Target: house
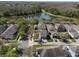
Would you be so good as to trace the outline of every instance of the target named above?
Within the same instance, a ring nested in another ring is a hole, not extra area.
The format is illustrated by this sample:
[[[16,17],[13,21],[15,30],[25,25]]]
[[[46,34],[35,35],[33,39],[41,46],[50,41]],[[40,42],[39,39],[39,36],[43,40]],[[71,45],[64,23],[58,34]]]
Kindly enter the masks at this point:
[[[41,36],[42,40],[43,39],[47,38],[48,33],[47,28],[45,24],[38,24],[38,31],[40,32]]]
[[[40,49],[37,49],[38,55],[40,55],[40,57],[71,57],[71,55],[68,50],[60,46],[56,47],[51,48],[53,47],[49,48],[42,49],[44,48]]]
[[[67,31],[71,30],[71,28],[72,28],[70,24],[63,24],[64,28],[65,27]]]
[[[5,31],[8,26],[6,25],[0,25],[0,34],[1,34]]]
[[[45,24],[38,24],[38,28],[39,32],[41,30],[46,30],[47,29]]]
[[[79,35],[77,31],[72,28],[69,32],[70,32],[71,36],[76,39],[79,38]]]
[[[79,57],[79,46],[77,46],[76,48],[76,52],[75,50],[76,57]]]
[[[48,33],[47,30],[43,30],[42,32],[41,30],[41,38],[43,39],[47,38]]]
[[[57,30],[60,24],[58,23],[55,24],[55,29]]]
[[[65,27],[68,33],[71,37],[76,39],[79,38],[78,29],[77,25],[69,24],[71,25],[67,24],[64,24]]]
[[[55,32],[55,26],[51,24],[46,24],[47,30],[50,34],[51,33]]]
[[[74,29],[75,30],[78,32],[79,35],[79,25],[72,25],[72,26]]]
[[[67,32],[67,29],[62,25],[64,24],[60,24],[57,31],[60,32]]]
[[[4,37],[6,39],[12,39],[13,38],[15,33],[17,32],[18,26],[17,24],[11,24],[0,36]]]

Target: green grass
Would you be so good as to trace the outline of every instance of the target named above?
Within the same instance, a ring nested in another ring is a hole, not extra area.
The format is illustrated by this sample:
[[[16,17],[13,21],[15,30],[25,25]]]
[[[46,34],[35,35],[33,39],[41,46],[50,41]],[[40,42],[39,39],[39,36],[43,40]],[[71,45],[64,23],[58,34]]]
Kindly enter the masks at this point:
[[[36,50],[36,48],[40,48],[45,47],[54,46],[56,45],[50,45],[52,44],[48,45],[43,45],[37,44],[39,45],[35,45],[34,44],[33,49]]]
[[[53,42],[53,39],[49,39],[46,41],[50,42]]]
[[[69,43],[73,43],[74,42],[70,39],[68,39]]]
[[[76,42],[75,39],[70,39],[73,41],[71,42]]]
[[[47,14],[56,18],[58,18],[56,22],[60,22],[73,24],[79,24],[79,19],[77,18],[66,17],[66,16],[57,15],[47,12],[43,9],[42,8],[42,12]]]
[[[45,10],[42,9],[42,13],[43,12],[51,16],[62,18],[68,19],[77,20],[76,18],[72,18],[59,15],[55,15],[45,11]]]
[[[34,45],[33,48],[32,52],[35,53],[37,50],[37,48],[48,47],[52,46],[52,47],[57,45],[43,45],[37,44],[39,45]]]
[[[34,39],[38,39],[39,38],[39,34],[40,33],[36,32],[34,34]]]
[[[64,38],[67,32],[58,32],[54,34],[53,35],[61,37],[60,38],[59,40],[62,42],[64,41]]]

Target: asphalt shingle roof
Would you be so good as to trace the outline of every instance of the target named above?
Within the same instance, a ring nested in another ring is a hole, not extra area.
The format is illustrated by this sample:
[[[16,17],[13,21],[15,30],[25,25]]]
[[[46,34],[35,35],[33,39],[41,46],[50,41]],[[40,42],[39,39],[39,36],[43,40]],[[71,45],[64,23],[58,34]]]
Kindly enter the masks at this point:
[[[11,24],[0,36],[4,37],[6,39],[12,39],[14,34],[15,34],[18,28],[19,27],[15,24]]]
[[[38,49],[38,53],[39,52],[41,57],[65,57],[70,56],[71,58],[71,54],[66,50],[68,49],[63,49],[63,47],[59,47],[61,46],[58,47],[45,49],[47,50],[43,53],[42,53],[44,49],[43,49],[39,51]]]
[[[1,34],[5,31],[8,26],[6,25],[0,25],[0,34]]]

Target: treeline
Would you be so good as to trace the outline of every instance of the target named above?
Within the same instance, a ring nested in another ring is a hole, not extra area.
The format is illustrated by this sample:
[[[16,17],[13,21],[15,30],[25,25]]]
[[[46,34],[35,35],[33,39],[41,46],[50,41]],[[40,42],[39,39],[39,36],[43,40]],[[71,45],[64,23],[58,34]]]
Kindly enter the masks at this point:
[[[42,4],[32,3],[30,4],[16,4],[12,5],[14,4],[9,4],[4,6],[0,6],[0,16],[17,16],[24,15],[33,14],[40,13],[42,8],[44,8],[40,5]]]
[[[75,7],[77,9],[79,9],[79,4],[76,4]]]
[[[75,9],[69,9],[71,8],[67,9],[56,8],[53,8],[46,10],[51,13],[56,15],[60,15],[68,17],[79,18],[79,10],[74,8]]]

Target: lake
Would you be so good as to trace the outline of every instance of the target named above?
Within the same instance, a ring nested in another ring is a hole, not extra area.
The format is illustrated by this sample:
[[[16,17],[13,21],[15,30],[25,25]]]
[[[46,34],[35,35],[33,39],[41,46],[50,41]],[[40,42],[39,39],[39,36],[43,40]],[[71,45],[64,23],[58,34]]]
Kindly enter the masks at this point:
[[[48,15],[44,13],[40,13],[40,14],[31,15],[25,16],[25,19],[28,20],[36,19],[37,20],[43,20],[41,19],[46,20],[51,20],[51,18],[53,18]]]

